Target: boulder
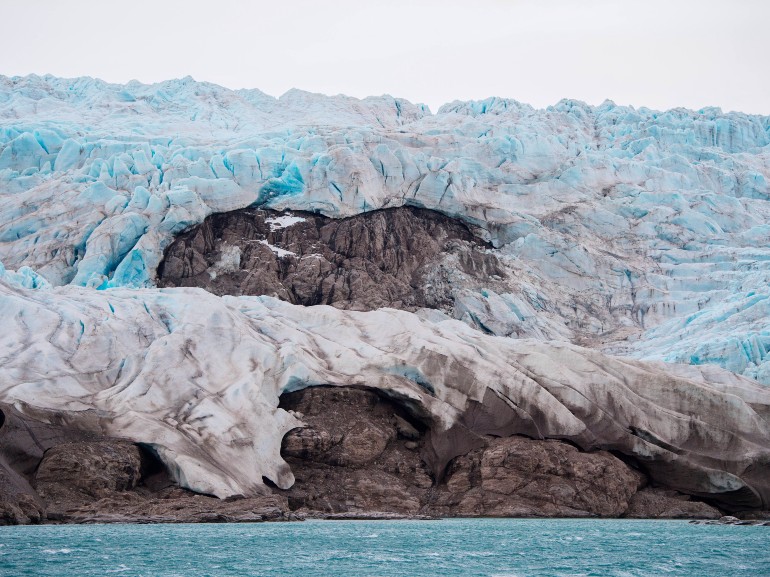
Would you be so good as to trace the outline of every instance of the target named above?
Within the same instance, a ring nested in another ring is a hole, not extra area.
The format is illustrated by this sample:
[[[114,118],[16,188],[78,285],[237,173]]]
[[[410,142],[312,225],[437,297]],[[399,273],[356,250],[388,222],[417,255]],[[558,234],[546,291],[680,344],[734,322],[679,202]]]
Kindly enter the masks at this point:
[[[559,441],[540,441],[519,437],[493,439],[485,449],[477,449],[452,461],[447,473],[445,486],[441,486],[436,499],[430,506],[430,512],[441,515],[519,517],[584,517],[589,516],[618,517],[627,509],[629,501],[644,481],[644,476],[630,468],[619,459],[604,451],[585,453],[570,445]]]

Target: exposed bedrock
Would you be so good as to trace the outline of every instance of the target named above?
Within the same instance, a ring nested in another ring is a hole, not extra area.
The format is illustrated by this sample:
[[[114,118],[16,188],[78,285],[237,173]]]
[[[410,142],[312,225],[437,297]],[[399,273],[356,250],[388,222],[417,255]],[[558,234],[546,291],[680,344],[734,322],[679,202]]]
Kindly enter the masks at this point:
[[[173,482],[165,469],[152,454],[132,443],[125,441],[111,439],[95,442],[67,443],[48,449],[34,476],[33,484],[45,506],[45,518],[51,522],[158,522],[252,522],[291,519],[286,499],[278,495],[266,495],[232,501],[196,494],[181,488]]]
[[[182,235],[170,246],[159,269],[159,286],[197,286],[219,295],[269,295],[295,304],[308,305],[326,304],[345,309],[370,310],[386,306],[412,311],[422,307],[436,308],[452,312],[456,293],[460,289],[487,287],[498,284],[506,274],[496,256],[459,221],[430,210],[404,207],[372,212],[344,219],[335,219],[307,213],[282,214],[273,211],[243,210],[209,216],[201,225]]]
[[[17,524],[38,523],[44,518],[45,504],[31,484],[36,470],[46,450],[64,442],[97,438],[93,433],[70,429],[28,418],[11,406],[0,403],[0,524]]]
[[[430,417],[402,400],[388,397],[375,390],[357,387],[314,387],[281,396],[281,407],[307,423],[291,431],[283,438],[282,454],[294,471],[296,482],[291,488],[249,498],[222,500],[181,489],[151,451],[124,440],[83,433],[62,421],[50,426],[26,417],[6,405],[2,407],[11,421],[1,438],[0,457],[19,456],[32,441],[37,449],[1,472],[14,474],[17,483],[0,485],[1,525],[46,522],[248,522],[316,517],[469,516],[573,517],[718,518],[723,514],[712,506],[671,489],[649,487],[646,474],[606,451],[584,452],[561,440],[535,440],[524,437],[479,437],[479,447],[451,460],[444,475],[437,479],[424,456],[431,439]]]
[[[647,485],[647,476],[606,451],[583,452],[568,443],[556,440],[539,441],[520,436],[502,438],[487,436],[479,438],[481,446],[451,460],[446,474],[436,480],[421,454],[429,442],[429,431],[421,417],[372,390],[328,387],[315,387],[282,396],[281,407],[296,411],[308,427],[293,430],[284,437],[282,453],[294,471],[296,482],[286,493],[291,509],[307,515],[370,515],[374,513],[398,513],[406,515],[466,516],[573,517],[595,516],[608,517],[628,516],[698,518],[717,518],[722,514],[713,507],[672,490],[642,488]]]
[[[295,485],[285,493],[293,509],[310,513],[362,513],[371,511],[417,514],[424,505],[426,492],[433,486],[433,480],[419,455],[421,432],[405,411],[372,391],[344,388],[315,387],[282,396],[281,407],[299,413],[308,427],[293,430],[284,437],[281,453],[291,466],[295,476]]]

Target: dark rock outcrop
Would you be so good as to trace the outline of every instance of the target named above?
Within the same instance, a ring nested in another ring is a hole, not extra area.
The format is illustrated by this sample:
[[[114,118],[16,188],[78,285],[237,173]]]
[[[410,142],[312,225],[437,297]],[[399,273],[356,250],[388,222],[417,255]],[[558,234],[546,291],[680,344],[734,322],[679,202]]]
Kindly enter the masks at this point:
[[[427,516],[569,517],[720,518],[721,511],[669,489],[646,487],[647,476],[606,451],[583,452],[563,440],[535,440],[521,436],[474,435],[474,444],[450,460],[443,475],[435,476],[429,464],[433,439],[429,417],[372,389],[344,387],[313,387],[281,396],[281,407],[292,412],[308,426],[290,431],[283,439],[282,455],[291,466],[297,482],[290,489],[256,497],[222,500],[180,489],[151,451],[125,440],[87,435],[62,423],[48,425],[17,413],[12,407],[3,406],[4,424],[0,432],[0,524],[51,522],[253,522],[317,517],[332,518],[389,518]]]
[[[540,441],[519,437],[495,438],[483,449],[477,449],[454,460],[448,470],[445,489],[440,491],[430,508],[438,514],[458,516],[543,517],[619,517],[627,510],[630,499],[644,482],[643,476],[631,469],[616,457],[604,451],[585,453],[568,444],[558,441]]]
[[[647,487],[637,493],[631,498],[628,509],[625,516],[632,518],[652,518],[650,517],[677,519],[718,519],[723,515],[719,510],[703,502],[694,500],[690,497],[669,489]]]
[[[484,280],[482,285],[488,287],[505,274],[496,257],[460,222],[429,210],[405,207],[367,213],[344,219],[334,219],[314,214],[296,213],[299,221],[285,227],[274,224],[282,213],[250,209],[212,215],[199,226],[182,235],[170,245],[158,270],[158,286],[199,286],[217,295],[269,295],[300,305],[326,304],[352,310],[371,310],[381,307],[415,310],[422,307],[452,309],[453,289],[459,278]]]
[[[140,489],[132,491],[116,492],[95,501],[71,501],[66,508],[47,511],[48,520],[53,522],[70,523],[192,523],[286,521],[297,520],[297,516],[290,513],[286,498],[279,495],[268,495],[237,500],[222,500],[173,487],[159,492],[150,492]]]
[[[46,450],[64,442],[93,439],[95,435],[63,426],[52,425],[24,416],[12,406],[7,404],[0,404],[0,524],[17,524],[40,523],[45,517],[45,504],[30,483],[37,468]]]
[[[48,505],[47,514],[54,517],[61,517],[66,509],[76,503],[94,502],[135,488],[141,477],[141,453],[138,447],[132,443],[124,441],[95,441],[97,442],[64,443],[47,450],[34,476],[34,486],[40,496]]]
[[[292,509],[310,517],[346,514],[356,516],[386,512],[404,515],[512,517],[599,517],[714,518],[722,514],[713,507],[672,490],[644,489],[647,477],[607,451],[583,452],[570,444],[556,440],[541,441],[519,436],[498,437],[475,436],[479,446],[451,459],[443,478],[435,478],[424,458],[432,437],[421,417],[410,414],[396,402],[370,390],[344,388],[315,387],[282,396],[281,406],[298,413],[308,427],[291,431],[283,440],[282,455],[291,465],[296,478],[296,484],[285,493]]]
[[[291,431],[284,439],[281,453],[292,467],[296,480],[294,486],[285,493],[292,509],[310,515],[324,514],[385,512],[411,515],[419,513],[426,493],[433,484],[418,451],[421,425],[401,408],[372,391],[352,388],[315,387],[282,396],[281,407],[301,414],[308,427]]]
[[[44,509],[41,501],[26,479],[20,475],[10,466],[5,458],[0,456],[0,525],[12,524],[10,525],[38,523],[43,519]]]

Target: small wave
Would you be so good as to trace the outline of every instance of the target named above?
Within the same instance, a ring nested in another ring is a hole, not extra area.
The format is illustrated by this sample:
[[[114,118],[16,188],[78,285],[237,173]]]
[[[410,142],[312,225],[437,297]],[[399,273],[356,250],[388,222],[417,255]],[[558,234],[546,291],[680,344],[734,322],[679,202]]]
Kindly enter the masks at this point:
[[[128,571],[131,569],[129,568],[123,564],[121,564],[118,568],[109,570],[105,570],[105,573],[119,573],[123,572]]]
[[[60,549],[45,549],[41,552],[48,554],[68,554],[72,552],[72,549],[67,548],[64,548]]]
[[[362,536],[364,538],[378,538],[379,536],[379,534],[371,534]]]

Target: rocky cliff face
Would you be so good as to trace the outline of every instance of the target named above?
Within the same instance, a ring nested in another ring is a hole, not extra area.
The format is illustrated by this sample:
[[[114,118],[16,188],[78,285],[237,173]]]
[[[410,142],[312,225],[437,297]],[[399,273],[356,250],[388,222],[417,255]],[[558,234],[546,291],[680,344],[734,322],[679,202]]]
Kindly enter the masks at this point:
[[[197,286],[219,295],[269,295],[296,304],[308,306],[326,304],[346,309],[363,310],[390,307],[413,311],[423,307],[452,311],[456,294],[462,290],[480,290],[493,284],[500,284],[506,274],[487,244],[475,238],[464,224],[435,212],[412,208],[397,208],[341,219],[303,213],[284,214],[273,211],[251,210],[237,211],[210,216],[199,226],[171,243],[159,268],[159,286]]]
[[[3,458],[19,452],[30,440],[48,448],[28,462],[36,465],[23,475],[10,468],[0,472],[15,475],[17,485],[0,485],[0,525],[48,522],[245,522],[323,518],[383,518],[425,516],[614,517],[621,516],[712,519],[721,516],[720,510],[671,490],[646,488],[648,476],[605,451],[585,453],[564,442],[532,440],[524,437],[484,438],[480,447],[451,461],[441,481],[434,478],[422,456],[430,433],[425,421],[405,406],[366,388],[317,387],[283,395],[280,405],[303,419],[307,426],[290,431],[283,439],[282,455],[292,467],[297,482],[287,491],[274,487],[263,496],[222,500],[179,489],[167,470],[148,449],[120,439],[87,435],[61,424],[47,427],[43,436],[40,424],[3,405],[4,413],[11,415],[11,432],[0,430]],[[26,435],[13,434],[13,427],[30,427]]]
[[[218,297],[200,289],[126,290],[95,291],[73,288],[35,291],[0,282],[4,318],[10,320],[0,345],[13,352],[0,367],[0,396],[37,421],[67,421],[75,428],[132,440],[150,446],[184,488],[223,497],[264,494],[263,476],[284,490],[295,482],[291,468],[279,455],[284,433],[301,425],[301,419],[277,407],[280,394],[318,385],[365,385],[402,399],[432,423],[425,461],[438,478],[452,459],[478,447],[484,435],[566,439],[586,451],[613,450],[642,461],[651,478],[688,494],[704,495],[735,508],[762,508],[770,499],[767,471],[770,393],[765,387],[718,369],[622,360],[574,345],[489,336],[458,321],[422,318],[410,312],[387,309],[366,312],[346,311],[327,306],[302,307],[267,297]]]
[[[325,388],[321,387],[285,395],[281,406],[300,412],[308,428],[294,430],[285,437],[282,452],[295,473],[296,483],[287,493],[291,508],[306,514],[338,514],[363,515],[373,512],[393,512],[442,516],[551,516],[566,517],[623,515],[629,507],[629,500],[646,482],[646,477],[605,451],[585,453],[560,441],[539,441],[517,436],[504,438],[487,437],[480,439],[480,447],[451,461],[445,473],[438,480],[420,455],[429,444],[425,424],[391,401],[369,390]]]

